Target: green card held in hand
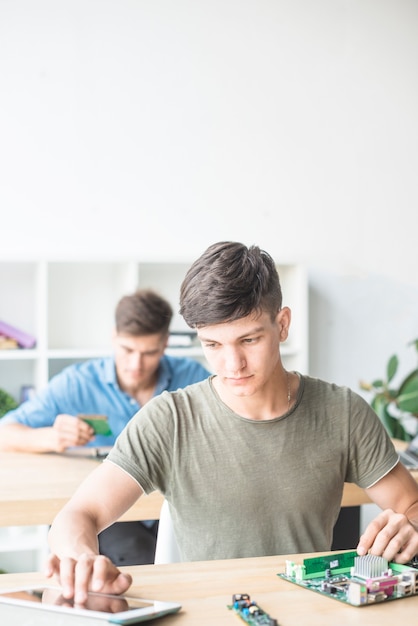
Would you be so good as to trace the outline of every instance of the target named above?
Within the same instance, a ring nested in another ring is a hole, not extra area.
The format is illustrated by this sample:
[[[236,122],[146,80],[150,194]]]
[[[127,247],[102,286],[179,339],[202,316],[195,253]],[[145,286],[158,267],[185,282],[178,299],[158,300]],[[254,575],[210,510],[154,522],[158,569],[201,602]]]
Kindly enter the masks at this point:
[[[110,428],[107,420],[107,416],[103,415],[87,415],[81,414],[77,416],[83,420],[91,426],[94,430],[95,434],[101,435],[108,436],[112,435],[112,432]]]

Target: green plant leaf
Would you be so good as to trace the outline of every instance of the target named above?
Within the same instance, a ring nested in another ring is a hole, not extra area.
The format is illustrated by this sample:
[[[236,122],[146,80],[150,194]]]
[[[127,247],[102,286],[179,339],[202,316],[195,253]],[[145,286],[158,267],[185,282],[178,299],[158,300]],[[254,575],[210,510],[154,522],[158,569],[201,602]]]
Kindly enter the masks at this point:
[[[387,401],[383,395],[378,395],[372,400],[371,404],[372,408],[373,408],[386,429],[390,436],[393,437],[394,425],[395,419],[389,413],[387,409],[388,405]]]
[[[416,339],[412,341],[407,345],[414,345],[417,352],[418,352],[418,339]]]
[[[418,420],[418,369],[414,369],[403,381],[400,385],[390,387],[390,383],[394,378],[398,370],[399,362],[397,355],[392,355],[389,360],[386,367],[387,381],[377,379],[373,382],[369,383],[362,381],[360,386],[363,390],[371,392],[372,396],[370,404],[377,414],[391,437],[401,439],[405,441],[411,441],[412,435],[404,428],[405,420],[414,417]],[[408,345],[413,345],[418,353],[418,338],[408,343]]]
[[[394,354],[389,360],[387,366],[387,380],[389,384],[391,380],[392,380],[396,373],[398,369],[399,361],[398,357]]]
[[[418,369],[415,370],[405,379],[400,388],[397,400],[397,404],[402,411],[408,412],[418,416]]]
[[[376,389],[380,389],[380,388],[384,387],[384,381],[381,379],[376,379],[378,380],[374,380],[371,384],[372,387]]]
[[[9,411],[13,409],[17,408],[18,404],[11,395],[6,392],[2,389],[0,389],[0,419],[4,415]]]
[[[378,395],[372,400],[371,405],[375,411],[389,435],[390,437],[405,441],[409,441],[411,437],[402,424],[399,419],[392,416],[389,411],[389,403],[384,395]]]
[[[393,437],[402,441],[410,441],[412,438],[410,434],[406,431],[400,420],[396,419],[395,420],[396,424],[393,425]]]

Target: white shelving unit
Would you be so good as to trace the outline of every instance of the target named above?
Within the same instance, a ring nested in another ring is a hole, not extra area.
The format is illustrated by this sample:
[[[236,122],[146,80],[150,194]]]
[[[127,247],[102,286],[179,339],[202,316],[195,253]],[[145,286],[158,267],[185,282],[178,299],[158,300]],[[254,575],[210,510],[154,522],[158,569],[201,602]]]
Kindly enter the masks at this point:
[[[42,261],[0,261],[0,319],[37,337],[36,348],[28,350],[0,350],[0,386],[19,400],[22,385],[32,385],[38,390],[45,386],[50,378],[69,363],[110,353],[110,339],[115,305],[122,295],[132,292],[138,287],[153,287],[170,301],[175,313],[172,325],[174,332],[189,329],[177,311],[180,285],[190,264],[182,262],[160,262]],[[287,368],[306,372],[308,363],[307,334],[307,281],[305,269],[297,264],[279,264],[278,265],[284,296],[284,304],[292,308],[292,324],[289,338],[281,349]],[[201,349],[194,348],[170,348],[170,353],[201,357]]]
[[[188,262],[158,262],[152,261],[50,260],[0,260],[0,319],[36,337],[37,343],[35,349],[0,350],[0,386],[19,401],[22,386],[32,386],[37,390],[42,389],[52,376],[71,363],[111,353],[111,336],[115,306],[120,297],[140,287],[152,287],[171,302],[174,312],[172,331],[190,330],[178,313],[180,285],[192,261]],[[305,268],[298,264],[277,262],[284,298],[283,304],[292,308],[292,322],[289,338],[281,348],[285,367],[307,373],[308,363],[308,298],[307,275]],[[33,545],[25,534],[24,553],[34,549],[43,554],[45,550],[45,534],[35,526],[32,533]],[[188,355],[204,362],[201,349],[196,346],[188,348],[168,348],[171,354]],[[4,529],[0,535],[0,569],[2,569],[2,555],[6,556],[10,542],[4,538]],[[18,536],[19,531],[13,528],[10,532],[12,536]]]

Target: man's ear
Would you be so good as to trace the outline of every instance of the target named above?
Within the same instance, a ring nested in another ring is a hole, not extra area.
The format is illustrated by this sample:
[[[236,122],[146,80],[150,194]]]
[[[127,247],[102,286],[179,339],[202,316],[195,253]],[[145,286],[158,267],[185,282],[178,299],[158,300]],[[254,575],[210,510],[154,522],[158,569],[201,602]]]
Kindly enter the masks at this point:
[[[283,342],[287,339],[291,322],[291,311],[289,307],[284,307],[277,313],[277,320],[279,325],[280,333],[280,341]]]

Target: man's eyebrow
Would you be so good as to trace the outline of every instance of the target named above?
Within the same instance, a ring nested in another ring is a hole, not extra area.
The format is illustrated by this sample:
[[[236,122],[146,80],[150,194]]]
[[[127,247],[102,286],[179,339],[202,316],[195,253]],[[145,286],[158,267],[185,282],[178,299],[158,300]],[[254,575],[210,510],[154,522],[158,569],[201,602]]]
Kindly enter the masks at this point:
[[[216,341],[203,336],[198,334],[198,336],[199,340],[207,342],[216,342]]]
[[[240,336],[235,339],[240,340],[252,335],[256,334],[265,330],[265,326],[259,326],[254,328]],[[210,342],[217,343],[217,339],[211,339],[202,335],[197,334],[200,341]]]

